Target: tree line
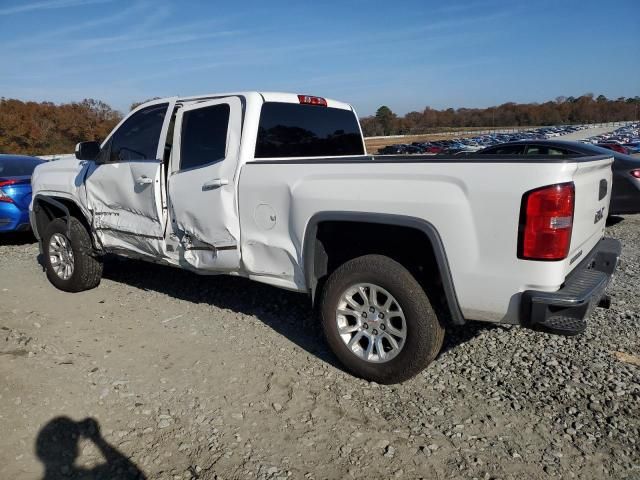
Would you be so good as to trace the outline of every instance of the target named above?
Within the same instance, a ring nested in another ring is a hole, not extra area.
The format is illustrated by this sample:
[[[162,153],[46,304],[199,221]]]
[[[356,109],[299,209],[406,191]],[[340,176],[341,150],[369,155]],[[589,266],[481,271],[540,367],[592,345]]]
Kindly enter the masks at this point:
[[[76,142],[88,140],[102,141],[122,118],[122,114],[100,100],[88,99],[79,102],[56,104],[49,102],[25,102],[14,99],[0,98],[0,153],[39,155],[67,153],[73,152]]]
[[[602,95],[595,97],[590,93],[577,97],[557,97],[553,102],[520,104],[511,102],[498,106],[485,108],[451,108],[439,110],[427,106],[422,112],[414,111],[402,116],[395,115],[388,106],[380,106],[375,115],[360,119],[364,136],[375,136],[432,133],[454,128],[483,128],[525,126],[537,126],[567,124],[598,123],[629,120],[637,120],[640,109],[640,96],[609,99]]]
[[[640,97],[608,99],[602,95],[585,94],[579,97],[558,97],[554,102],[519,104],[512,102],[489,108],[465,108],[437,110],[427,107],[421,112],[411,112],[403,116],[396,115],[386,106],[379,107],[375,115],[361,119],[364,136],[431,133],[454,128],[477,127],[482,128],[607,122],[639,119]],[[102,141],[122,118],[123,114],[101,101],[92,99],[69,103],[57,104],[49,102],[25,102],[15,99],[0,98],[0,153],[42,155],[72,152],[77,142],[88,140]],[[131,109],[140,104],[133,103]]]

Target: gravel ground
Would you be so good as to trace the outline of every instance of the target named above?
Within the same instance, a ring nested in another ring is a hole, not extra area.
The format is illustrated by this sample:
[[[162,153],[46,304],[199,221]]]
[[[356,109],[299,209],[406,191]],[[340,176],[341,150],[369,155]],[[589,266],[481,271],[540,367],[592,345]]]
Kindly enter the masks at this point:
[[[305,297],[236,278],[201,277],[170,268],[115,258],[107,261],[104,280],[96,290],[68,295],[50,286],[36,261],[37,247],[28,237],[7,237],[0,242],[0,479],[75,478],[246,479],[400,478],[451,479],[640,478],[640,301],[637,294],[640,271],[640,216],[629,216],[611,223],[607,234],[623,240],[623,261],[609,291],[614,300],[611,310],[596,310],[584,335],[568,338],[517,328],[473,323],[448,331],[445,348],[429,369],[405,384],[387,387],[361,381],[343,372],[322,341]]]

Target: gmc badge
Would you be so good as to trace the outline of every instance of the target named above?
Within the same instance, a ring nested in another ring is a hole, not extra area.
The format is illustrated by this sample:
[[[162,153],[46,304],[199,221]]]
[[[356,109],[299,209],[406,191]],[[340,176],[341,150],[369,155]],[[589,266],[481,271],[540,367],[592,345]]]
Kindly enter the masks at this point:
[[[595,213],[594,224],[598,223],[603,217],[604,215],[604,207],[602,207]]]

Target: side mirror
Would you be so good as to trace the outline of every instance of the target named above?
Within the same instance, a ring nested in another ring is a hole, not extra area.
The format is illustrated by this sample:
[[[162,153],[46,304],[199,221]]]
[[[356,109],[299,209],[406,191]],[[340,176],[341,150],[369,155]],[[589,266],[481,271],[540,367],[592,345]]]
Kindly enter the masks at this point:
[[[98,142],[92,141],[88,141],[86,142],[81,142],[76,145],[75,151],[75,155],[77,159],[82,160],[95,160],[98,155],[100,151],[100,146]]]

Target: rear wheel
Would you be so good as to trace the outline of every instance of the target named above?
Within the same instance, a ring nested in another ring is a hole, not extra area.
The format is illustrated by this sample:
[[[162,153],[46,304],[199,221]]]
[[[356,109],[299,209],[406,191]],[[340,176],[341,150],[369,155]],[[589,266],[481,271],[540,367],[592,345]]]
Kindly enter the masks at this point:
[[[64,219],[55,219],[49,223],[42,237],[45,268],[49,281],[59,289],[70,292],[78,292],[96,287],[100,282],[103,267],[100,259],[95,255],[89,234],[83,224],[74,217],[69,217],[69,226]]]
[[[444,331],[426,294],[418,282],[405,267],[388,257],[377,255],[366,255],[346,262],[331,274],[323,291],[321,307],[322,324],[326,339],[334,352],[349,371],[365,379],[387,384],[400,382],[411,378],[423,369],[435,358],[443,343]]]

